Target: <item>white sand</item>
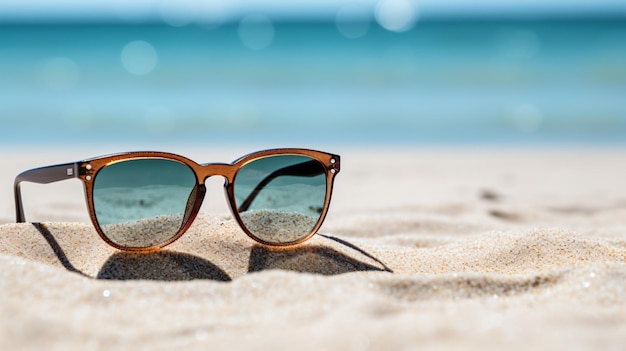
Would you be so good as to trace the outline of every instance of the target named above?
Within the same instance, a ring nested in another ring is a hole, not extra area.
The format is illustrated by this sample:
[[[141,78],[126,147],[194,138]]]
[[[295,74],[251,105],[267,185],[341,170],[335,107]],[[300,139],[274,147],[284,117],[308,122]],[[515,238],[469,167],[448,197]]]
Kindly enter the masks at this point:
[[[210,184],[206,207],[188,232],[164,250],[146,255],[118,252],[101,241],[89,223],[80,182],[24,186],[27,219],[47,224],[13,224],[12,177],[25,168],[89,157],[66,151],[67,160],[34,154],[8,157],[0,177],[0,220],[7,224],[0,225],[0,349],[184,349],[411,350],[453,349],[524,350],[532,349],[623,350],[626,341],[626,154],[623,150],[437,151],[385,150],[373,153],[338,149],[343,161],[330,211],[321,233],[302,245],[288,249],[267,249],[252,242],[229,217],[219,182]],[[186,154],[199,161],[233,160],[238,154],[225,153],[205,160],[198,149]]]
[[[240,213],[240,218],[247,229],[256,237],[271,243],[286,243],[295,242],[302,239],[311,233],[319,218],[319,214],[315,217],[306,215],[297,212],[281,210],[252,210]]]
[[[176,214],[162,215],[131,221],[101,225],[102,232],[113,242],[122,246],[134,248],[143,248],[157,246],[173,238],[180,230],[183,220],[183,213]]]

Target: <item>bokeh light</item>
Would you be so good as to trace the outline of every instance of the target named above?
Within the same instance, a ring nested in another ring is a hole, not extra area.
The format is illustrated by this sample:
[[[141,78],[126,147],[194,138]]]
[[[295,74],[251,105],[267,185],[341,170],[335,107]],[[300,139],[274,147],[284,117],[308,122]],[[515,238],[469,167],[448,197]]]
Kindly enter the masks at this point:
[[[410,30],[418,19],[418,10],[414,3],[408,0],[381,0],[376,9],[376,18],[379,24],[384,28],[391,31],[400,32],[404,32]]]
[[[195,19],[194,13],[193,9],[189,8],[189,4],[184,1],[165,1],[163,0],[159,2],[158,7],[159,13],[163,21],[167,24],[174,27],[180,27],[188,25],[192,23]]]
[[[158,55],[154,47],[148,42],[141,40],[138,40],[127,43],[122,50],[120,58],[123,66],[126,71],[134,75],[145,75],[151,73],[157,65],[158,61]]]
[[[260,50],[269,46],[274,39],[274,28],[269,18],[261,14],[252,14],[243,18],[239,24],[238,31],[239,38],[244,45],[250,49],[255,50]]]
[[[347,38],[352,39],[363,37],[369,31],[370,25],[370,14],[367,8],[363,6],[355,4],[349,4],[341,7],[337,13],[335,18],[338,31]]]
[[[43,65],[42,72],[43,84],[49,89],[57,91],[69,90],[75,87],[79,80],[79,69],[76,63],[72,60],[66,57],[56,57],[46,60]]]

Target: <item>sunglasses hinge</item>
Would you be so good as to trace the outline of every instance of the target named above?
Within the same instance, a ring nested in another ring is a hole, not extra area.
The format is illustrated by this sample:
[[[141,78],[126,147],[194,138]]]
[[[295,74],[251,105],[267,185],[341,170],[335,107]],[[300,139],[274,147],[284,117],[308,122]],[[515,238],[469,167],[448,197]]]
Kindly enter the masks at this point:
[[[88,180],[90,180],[93,175],[94,171],[90,163],[85,162],[80,164],[80,167],[78,167],[78,175],[84,177]]]
[[[332,173],[336,173],[339,172],[340,168],[340,162],[339,157],[335,156],[336,157],[331,158],[330,162],[332,163],[328,166],[328,168]]]

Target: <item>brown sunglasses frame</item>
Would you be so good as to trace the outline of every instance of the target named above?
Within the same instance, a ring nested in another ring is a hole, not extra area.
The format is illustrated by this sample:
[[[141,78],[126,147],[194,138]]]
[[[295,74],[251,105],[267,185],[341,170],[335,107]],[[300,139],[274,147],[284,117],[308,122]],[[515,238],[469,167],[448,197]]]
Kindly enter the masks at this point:
[[[72,178],[79,178],[84,184],[85,194],[91,221],[99,235],[107,244],[121,250],[135,252],[145,252],[157,250],[172,243],[182,236],[190,228],[198,213],[206,193],[205,180],[213,176],[221,176],[225,178],[224,188],[231,212],[241,229],[252,239],[264,245],[273,246],[290,246],[299,244],[311,238],[320,228],[325,218],[329,208],[335,177],[340,169],[340,156],[315,150],[295,148],[283,148],[259,151],[248,154],[229,164],[225,163],[212,163],[200,164],[185,157],[176,154],[161,152],[128,152],[93,158],[77,162],[32,169],[21,173],[15,178],[14,189],[16,208],[16,222],[25,222],[21,194],[20,183],[25,182],[31,182],[45,184]],[[99,171],[108,166],[116,163],[135,159],[163,159],[177,161],[186,165],[193,170],[196,178],[196,197],[189,215],[184,217],[184,222],[176,235],[167,241],[158,245],[149,247],[125,247],[112,242],[103,232],[97,220],[93,202],[93,183]],[[281,243],[274,243],[265,241],[257,237],[247,229],[239,215],[234,194],[234,184],[238,171],[247,164],[258,159],[280,155],[307,156],[319,162],[325,170],[326,184],[326,190],[324,206],[317,222],[309,234],[301,239],[293,242]]]

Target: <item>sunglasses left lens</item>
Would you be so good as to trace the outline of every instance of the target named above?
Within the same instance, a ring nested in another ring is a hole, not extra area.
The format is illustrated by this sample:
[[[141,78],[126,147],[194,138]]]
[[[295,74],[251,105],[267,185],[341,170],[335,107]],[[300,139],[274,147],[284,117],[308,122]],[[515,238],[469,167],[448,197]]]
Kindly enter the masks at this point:
[[[196,179],[194,171],[186,165],[177,161],[162,159],[131,159],[112,164],[100,170],[95,176],[93,186],[93,206],[101,232],[112,242],[125,248],[144,248],[157,246],[166,242],[178,234],[183,225],[188,212],[194,204]]]

